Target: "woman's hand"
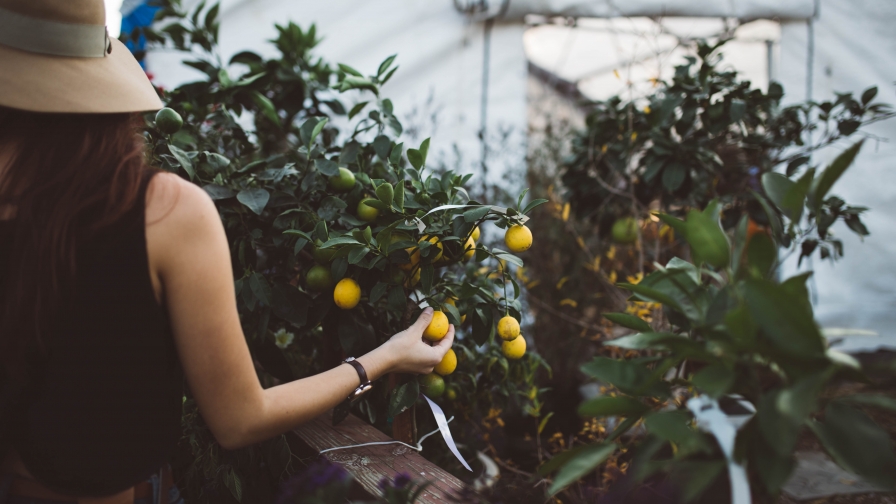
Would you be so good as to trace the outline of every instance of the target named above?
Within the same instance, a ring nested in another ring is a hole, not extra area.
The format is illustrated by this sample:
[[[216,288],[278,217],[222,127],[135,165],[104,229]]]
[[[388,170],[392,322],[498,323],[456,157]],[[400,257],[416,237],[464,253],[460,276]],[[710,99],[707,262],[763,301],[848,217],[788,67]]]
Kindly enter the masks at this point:
[[[426,374],[431,373],[436,365],[440,363],[444,356],[451,347],[454,341],[455,331],[453,324],[449,326],[449,330],[445,337],[433,345],[425,341],[422,336],[424,331],[432,319],[433,315],[433,308],[426,308],[421,314],[415,323],[405,330],[396,334],[380,348],[389,356],[391,362],[390,371],[395,372]]]

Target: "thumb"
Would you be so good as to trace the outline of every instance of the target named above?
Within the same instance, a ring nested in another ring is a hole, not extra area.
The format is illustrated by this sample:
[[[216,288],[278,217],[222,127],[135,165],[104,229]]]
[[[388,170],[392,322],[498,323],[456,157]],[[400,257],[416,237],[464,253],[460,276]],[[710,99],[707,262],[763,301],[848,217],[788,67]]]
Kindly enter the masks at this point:
[[[433,317],[433,308],[427,306],[420,315],[414,325],[414,327],[422,331],[424,329],[428,326]]]

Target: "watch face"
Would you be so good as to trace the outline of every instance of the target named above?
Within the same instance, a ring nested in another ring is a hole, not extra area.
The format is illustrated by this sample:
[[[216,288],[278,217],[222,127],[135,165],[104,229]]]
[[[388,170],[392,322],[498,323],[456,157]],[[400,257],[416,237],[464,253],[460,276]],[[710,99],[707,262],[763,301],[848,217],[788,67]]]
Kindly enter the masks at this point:
[[[368,383],[360,386],[352,393],[351,398],[355,399],[359,397],[373,388],[373,385]]]

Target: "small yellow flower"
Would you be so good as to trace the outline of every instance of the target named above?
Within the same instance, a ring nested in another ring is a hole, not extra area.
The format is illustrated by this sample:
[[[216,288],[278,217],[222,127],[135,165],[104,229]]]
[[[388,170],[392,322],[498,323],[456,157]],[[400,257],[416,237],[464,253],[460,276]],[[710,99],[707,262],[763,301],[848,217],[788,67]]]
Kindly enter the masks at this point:
[[[621,79],[621,77],[617,69],[614,69],[613,72],[614,76],[618,79]]]
[[[609,250],[605,254],[608,259],[611,260],[615,259],[616,252],[616,248],[615,245],[611,246]]]
[[[570,203],[568,202],[563,206],[562,215],[562,221],[567,222],[569,218],[570,210]]]
[[[571,277],[567,276],[564,276],[557,282],[556,287],[557,290],[560,290],[563,286],[569,279]]]
[[[645,106],[643,110],[645,114],[650,114],[651,112],[651,108],[649,106]]]
[[[643,273],[639,272],[639,273],[633,276],[627,276],[627,282],[631,284],[638,284],[643,278]]]
[[[576,301],[572,299],[567,298],[562,300],[559,303],[560,306],[569,306],[573,308],[577,308],[577,303]]]
[[[617,279],[617,272],[612,270],[608,276],[608,280],[611,282],[609,283],[616,283]]]

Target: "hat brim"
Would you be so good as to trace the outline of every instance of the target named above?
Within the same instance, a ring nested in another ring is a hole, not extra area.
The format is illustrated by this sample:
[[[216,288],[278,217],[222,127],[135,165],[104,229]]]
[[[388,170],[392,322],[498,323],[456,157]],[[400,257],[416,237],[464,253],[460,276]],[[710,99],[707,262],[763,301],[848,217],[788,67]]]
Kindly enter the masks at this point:
[[[13,108],[37,112],[76,113],[115,113],[159,110],[163,105],[144,71],[128,49],[119,40],[111,39],[112,51],[103,58],[78,58],[51,56],[27,52],[0,45],[0,105]]]

